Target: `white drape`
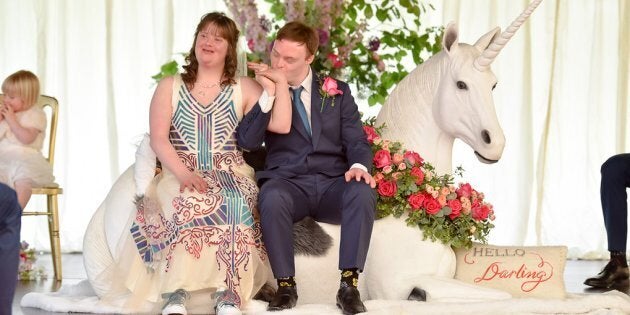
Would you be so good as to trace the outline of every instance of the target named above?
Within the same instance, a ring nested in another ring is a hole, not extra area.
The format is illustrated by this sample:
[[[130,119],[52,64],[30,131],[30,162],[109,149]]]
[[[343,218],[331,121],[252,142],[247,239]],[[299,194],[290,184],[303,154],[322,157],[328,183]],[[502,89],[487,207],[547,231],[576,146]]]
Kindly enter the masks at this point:
[[[569,246],[572,256],[597,256],[607,251],[599,198],[599,166],[612,154],[630,151],[629,123],[630,51],[630,3],[623,0],[545,0],[491,65],[499,81],[494,101],[507,141],[502,160],[496,165],[481,165],[463,143],[456,142],[453,165],[462,165],[466,170],[464,178],[486,194],[488,200],[494,204],[497,218],[490,242],[497,244],[561,244]],[[44,93],[58,97],[61,107],[55,175],[66,193],[60,198],[62,247],[64,251],[80,250],[83,233],[89,219],[118,175],[132,163],[136,143],[148,127],[148,107],[154,86],[150,76],[158,71],[161,64],[190,48],[195,25],[204,12],[226,9],[222,1],[126,0],[80,1],[2,0],[0,4],[0,74],[2,78],[19,69],[29,69],[40,76]],[[526,6],[528,1],[479,0],[475,1],[430,1],[436,9],[425,18],[425,26],[440,25],[455,21],[459,24],[460,42],[472,43],[494,26],[506,27]],[[24,218],[22,236],[40,249],[49,248],[47,229],[43,218]],[[378,111],[361,102],[361,108],[372,115]],[[261,2],[261,13],[267,7]]]

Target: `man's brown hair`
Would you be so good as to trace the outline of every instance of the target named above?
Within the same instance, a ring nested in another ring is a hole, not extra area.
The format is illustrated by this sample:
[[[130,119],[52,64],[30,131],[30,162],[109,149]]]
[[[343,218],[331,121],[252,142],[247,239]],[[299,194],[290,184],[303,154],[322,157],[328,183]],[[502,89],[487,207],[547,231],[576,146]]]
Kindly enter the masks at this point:
[[[319,37],[317,32],[312,28],[298,21],[293,21],[284,25],[278,32],[276,36],[276,40],[288,40],[299,43],[305,44],[308,51],[313,55],[317,52],[319,44]]]

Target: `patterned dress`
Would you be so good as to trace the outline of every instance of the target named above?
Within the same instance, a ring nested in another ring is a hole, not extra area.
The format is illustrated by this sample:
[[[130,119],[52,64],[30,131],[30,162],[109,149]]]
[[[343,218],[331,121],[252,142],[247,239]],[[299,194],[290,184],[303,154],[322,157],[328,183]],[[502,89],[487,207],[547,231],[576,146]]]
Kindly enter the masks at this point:
[[[128,274],[126,285],[130,290],[151,291],[153,296],[174,291],[180,287],[188,291],[223,288],[238,306],[250,299],[266,281],[269,268],[256,209],[258,192],[252,168],[246,164],[236,144],[235,130],[242,117],[241,91],[239,83],[224,87],[212,103],[205,105],[198,103],[178,75],[173,86],[173,111],[169,138],[181,161],[188,169],[197,173],[205,180],[209,187],[206,193],[201,194],[196,191],[179,193],[179,183],[173,174],[166,169],[154,178],[145,196],[137,201],[137,211],[129,230],[142,264],[136,264]]]

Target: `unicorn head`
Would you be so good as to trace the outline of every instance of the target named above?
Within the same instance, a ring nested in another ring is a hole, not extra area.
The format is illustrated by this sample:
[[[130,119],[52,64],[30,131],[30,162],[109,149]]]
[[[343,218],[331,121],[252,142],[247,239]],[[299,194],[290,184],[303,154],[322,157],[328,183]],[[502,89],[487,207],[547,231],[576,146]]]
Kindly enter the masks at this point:
[[[505,143],[505,137],[496,115],[492,92],[497,84],[497,79],[490,68],[497,55],[542,0],[535,0],[528,7],[503,33],[497,27],[480,37],[474,45],[459,43],[457,24],[452,23],[448,25],[443,36],[442,51],[427,60],[401,81],[387,99],[377,118],[377,124],[384,123],[388,126],[384,132],[384,137],[403,142],[407,148],[418,152],[434,165],[439,172],[451,172],[452,148],[454,139],[459,138],[471,147],[480,161],[484,163],[495,163],[501,158]]]

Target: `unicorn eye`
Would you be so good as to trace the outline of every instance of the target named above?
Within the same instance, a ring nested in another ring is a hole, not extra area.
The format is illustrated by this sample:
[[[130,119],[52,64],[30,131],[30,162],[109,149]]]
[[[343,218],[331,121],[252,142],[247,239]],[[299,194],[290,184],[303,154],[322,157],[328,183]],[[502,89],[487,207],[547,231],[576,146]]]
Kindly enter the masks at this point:
[[[457,81],[457,88],[463,90],[467,90],[468,88],[466,84],[462,81]]]

